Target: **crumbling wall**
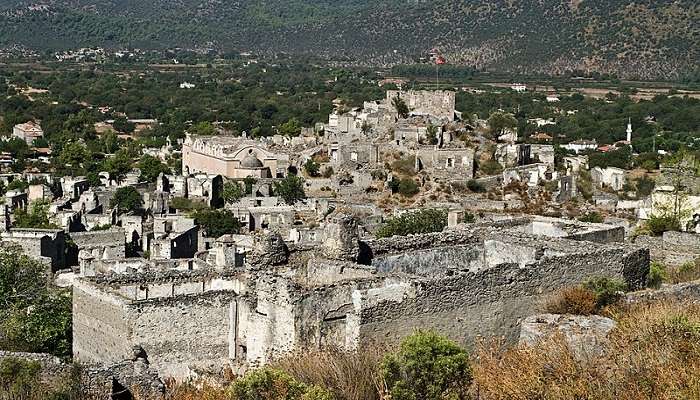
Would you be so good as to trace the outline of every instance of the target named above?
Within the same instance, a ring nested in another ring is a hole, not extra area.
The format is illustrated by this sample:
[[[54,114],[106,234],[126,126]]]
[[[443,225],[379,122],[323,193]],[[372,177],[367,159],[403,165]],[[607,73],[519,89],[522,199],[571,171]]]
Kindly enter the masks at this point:
[[[231,319],[231,304],[235,296],[232,292],[212,292],[194,296],[182,295],[145,301],[133,304],[128,307],[128,313],[133,316],[131,342],[142,346],[151,364],[157,367],[159,373],[165,376],[184,378],[190,376],[192,372],[200,370],[215,372],[221,372],[224,367],[228,365],[229,355],[229,335],[232,328]]]
[[[482,268],[484,264],[484,247],[480,244],[470,244],[411,251],[372,258],[372,265],[380,273],[399,273],[416,274],[422,276],[443,276],[450,272],[472,270]]]
[[[502,335],[512,341],[518,338],[520,320],[536,312],[545,298],[560,289],[577,284],[596,276],[607,276],[625,279],[632,288],[642,287],[648,268],[648,252],[643,249],[626,250],[619,247],[600,248],[596,253],[545,256],[523,267],[517,264],[502,264],[479,271],[459,274],[438,279],[424,279],[413,282],[414,293],[397,299],[370,303],[360,308],[360,341],[365,344],[373,342],[397,342],[416,329],[432,328],[463,344],[470,344],[479,336]],[[569,242],[574,249],[577,242]]]
[[[130,316],[124,300],[115,295],[104,292],[78,278],[73,285],[73,354],[76,361],[87,364],[115,363],[124,360],[131,350],[130,333]]]
[[[635,245],[645,247],[649,249],[653,260],[663,263],[670,266],[678,266],[688,262],[692,262],[700,257],[700,235],[691,233],[669,231],[663,233],[662,237],[646,236],[639,236],[634,239]]]
[[[73,233],[69,236],[77,247],[79,251],[84,251],[99,259],[112,259],[125,258],[125,233],[123,229],[119,228],[116,228],[104,231],[97,231]]]

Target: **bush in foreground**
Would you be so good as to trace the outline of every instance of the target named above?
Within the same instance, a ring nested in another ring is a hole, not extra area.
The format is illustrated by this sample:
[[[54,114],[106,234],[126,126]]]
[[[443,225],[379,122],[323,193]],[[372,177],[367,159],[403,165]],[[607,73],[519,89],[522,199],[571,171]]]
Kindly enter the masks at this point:
[[[561,290],[545,302],[544,309],[545,312],[555,314],[566,314],[583,315],[600,314],[608,307],[618,303],[622,298],[627,290],[627,286],[622,280],[604,277],[599,277],[587,281],[582,285]]]
[[[245,377],[234,382],[230,389],[231,394],[233,399],[238,400],[333,400],[333,396],[326,390],[317,386],[310,386],[298,381],[285,372],[270,368],[265,368],[249,373]]]
[[[452,341],[431,331],[419,331],[403,341],[398,352],[387,355],[381,365],[382,372],[391,400],[410,400],[467,399],[467,389],[471,380],[471,372],[468,353]]]

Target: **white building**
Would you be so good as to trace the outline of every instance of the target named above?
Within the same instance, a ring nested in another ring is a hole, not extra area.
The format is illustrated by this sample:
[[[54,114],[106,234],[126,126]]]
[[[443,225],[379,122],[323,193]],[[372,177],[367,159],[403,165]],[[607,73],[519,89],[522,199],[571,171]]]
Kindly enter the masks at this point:
[[[596,140],[578,140],[569,143],[561,147],[573,151],[578,154],[583,151],[592,150],[596,150],[598,146]]]
[[[626,182],[625,175],[625,171],[622,169],[614,167],[609,167],[604,169],[599,167],[594,167],[591,171],[591,176],[593,183],[600,187],[608,187],[616,191],[622,190],[622,189]]]
[[[43,137],[43,131],[39,124],[31,121],[25,123],[16,125],[13,128],[13,137],[15,137],[24,140],[27,144],[31,146],[35,139]]]

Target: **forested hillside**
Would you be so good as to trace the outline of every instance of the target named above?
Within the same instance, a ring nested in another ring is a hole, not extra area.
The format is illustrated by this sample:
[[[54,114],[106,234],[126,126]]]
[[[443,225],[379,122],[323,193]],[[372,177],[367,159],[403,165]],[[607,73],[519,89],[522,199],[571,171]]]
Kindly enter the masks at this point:
[[[247,50],[256,53],[312,53],[325,58],[369,65],[389,65],[401,62],[412,62],[435,46],[442,51],[449,62],[500,71],[558,73],[574,70],[609,72],[628,78],[678,78],[696,70],[700,56],[700,2],[693,0],[494,0],[424,0],[344,1],[322,0],[0,0],[0,47],[18,43],[38,49],[58,49],[91,46],[156,48],[183,47],[210,47],[221,50]]]

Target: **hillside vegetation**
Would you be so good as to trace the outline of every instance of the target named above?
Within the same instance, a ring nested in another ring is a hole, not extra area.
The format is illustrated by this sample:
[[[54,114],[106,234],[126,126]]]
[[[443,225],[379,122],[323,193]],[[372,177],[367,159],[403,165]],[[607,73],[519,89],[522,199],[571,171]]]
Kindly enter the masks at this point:
[[[386,1],[352,0],[340,2],[328,0],[176,0],[133,1],[129,0],[0,0],[0,46],[19,44],[38,49],[59,49],[91,46],[157,48],[170,47],[211,48],[221,50],[248,50],[258,53],[309,53],[337,61],[370,65],[390,65],[415,61],[433,47],[439,48],[451,63],[510,72],[555,74],[575,70],[611,73],[630,78],[679,78],[695,72],[700,54],[700,3],[693,0],[573,0],[477,1],[437,0]]]

